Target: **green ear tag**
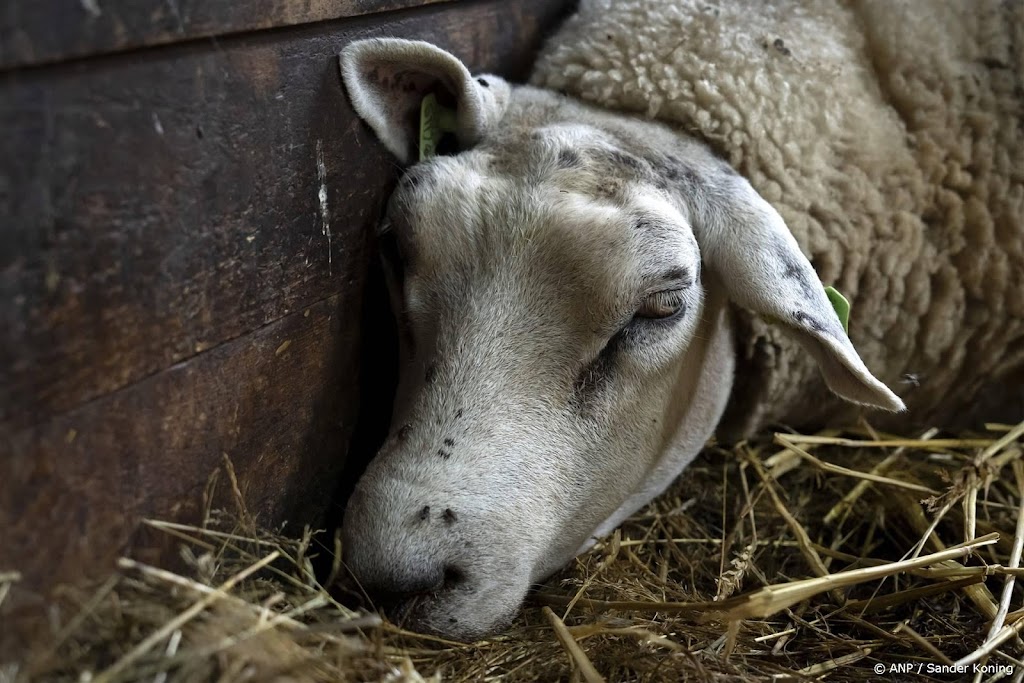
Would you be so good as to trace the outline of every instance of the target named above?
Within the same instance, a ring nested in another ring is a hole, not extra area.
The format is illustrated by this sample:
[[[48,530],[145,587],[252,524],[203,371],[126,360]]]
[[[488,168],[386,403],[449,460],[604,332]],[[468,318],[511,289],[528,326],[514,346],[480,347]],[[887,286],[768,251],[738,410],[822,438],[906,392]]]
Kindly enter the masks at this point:
[[[837,315],[843,327],[844,331],[848,333],[848,324],[851,307],[849,302],[841,293],[831,286],[826,286],[825,292]]]
[[[431,93],[424,97],[421,103],[420,131],[419,144],[419,160],[421,161],[436,155],[436,151],[442,137],[446,133],[454,133],[456,129],[456,114],[455,110],[444,107],[438,103],[435,95]]]

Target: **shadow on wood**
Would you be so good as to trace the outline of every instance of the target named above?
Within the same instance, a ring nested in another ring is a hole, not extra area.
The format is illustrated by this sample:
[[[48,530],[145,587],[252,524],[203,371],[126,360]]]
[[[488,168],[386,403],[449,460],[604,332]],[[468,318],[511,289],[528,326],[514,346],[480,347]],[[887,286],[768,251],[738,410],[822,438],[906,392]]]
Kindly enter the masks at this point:
[[[167,559],[167,548],[132,548],[141,517],[195,520],[206,481],[226,453],[234,464],[246,502],[265,524],[319,524],[340,519],[341,503],[330,506],[335,491],[347,491],[385,432],[392,385],[387,320],[379,290],[366,290],[373,225],[399,171],[348,106],[338,76],[336,54],[349,39],[382,34],[425,38],[452,50],[474,68],[522,77],[545,30],[552,27],[569,3],[541,0],[516,3],[482,0],[437,4],[380,15],[318,23],[9,72],[0,83],[0,127],[5,131],[0,165],[0,419],[0,571],[18,570],[24,577],[1,607],[0,663],[46,635],[35,620],[61,583],[84,585],[107,574],[120,553],[133,552],[148,560]],[[359,345],[367,325],[375,330],[368,347]],[[361,385],[367,398],[357,432]],[[346,465],[350,441],[360,463]]]

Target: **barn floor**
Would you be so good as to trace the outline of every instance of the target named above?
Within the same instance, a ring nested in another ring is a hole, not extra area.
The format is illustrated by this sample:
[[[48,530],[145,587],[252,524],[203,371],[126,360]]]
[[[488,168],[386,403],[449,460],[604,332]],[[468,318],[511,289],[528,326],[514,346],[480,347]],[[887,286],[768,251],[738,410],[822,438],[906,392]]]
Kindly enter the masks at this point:
[[[813,680],[1021,680],[1024,590],[1014,585],[1024,541],[1024,422],[950,437],[935,431],[904,440],[864,429],[842,433],[768,435],[730,450],[710,447],[664,496],[533,594],[513,628],[502,636],[468,645],[413,634],[356,608],[358,593],[335,562],[340,542],[325,533],[307,533],[297,538],[262,529],[242,506],[230,512],[210,512],[201,529],[150,520],[149,525],[180,540],[183,563],[173,572],[124,559],[119,573],[91,594],[70,595],[55,619],[56,645],[16,670],[0,671],[0,680],[145,681],[542,681]],[[228,464],[217,485],[231,488],[235,479]]]

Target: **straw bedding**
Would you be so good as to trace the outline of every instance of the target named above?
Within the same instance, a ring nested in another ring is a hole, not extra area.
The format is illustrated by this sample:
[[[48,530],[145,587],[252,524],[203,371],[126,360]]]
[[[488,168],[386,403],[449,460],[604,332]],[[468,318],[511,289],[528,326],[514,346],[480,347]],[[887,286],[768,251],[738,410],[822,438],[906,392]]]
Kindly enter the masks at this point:
[[[149,520],[147,524],[180,540],[183,563],[172,572],[124,558],[118,573],[92,593],[68,597],[52,646],[0,675],[5,680],[144,681],[516,681],[835,680],[1022,680],[1023,593],[1017,583],[1024,532],[1024,423],[986,426],[986,432],[949,437],[934,430],[909,440],[876,433],[867,426],[840,434],[770,434],[729,449],[710,446],[666,494],[533,593],[511,631],[483,642],[460,644],[411,633],[374,615],[338,560],[339,540],[327,532],[284,533],[261,528],[240,503],[232,512],[211,512],[199,527]],[[0,600],[17,577],[0,575]]]

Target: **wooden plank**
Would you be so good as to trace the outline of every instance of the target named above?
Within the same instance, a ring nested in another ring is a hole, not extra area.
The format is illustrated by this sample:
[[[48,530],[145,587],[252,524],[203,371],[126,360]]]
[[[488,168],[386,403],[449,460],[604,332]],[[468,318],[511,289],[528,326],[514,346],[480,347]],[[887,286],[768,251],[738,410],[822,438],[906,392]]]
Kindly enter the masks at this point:
[[[335,56],[348,39],[376,33],[427,38],[456,52],[475,68],[521,75],[532,57],[542,26],[550,25],[561,8],[545,0],[505,3],[494,0],[431,6],[393,16],[394,22],[375,26],[368,20],[320,24],[222,41],[218,46],[198,42],[164,49],[143,58],[124,56],[13,74],[0,84],[0,126],[5,132],[0,162],[0,317],[0,425],[14,430],[43,422],[335,293],[358,293],[367,255],[361,247],[398,170],[350,109],[341,88]],[[320,215],[318,161],[323,156],[330,231]]]
[[[0,623],[30,622],[57,583],[81,584],[107,575],[135,535],[139,518],[152,516],[192,521],[197,518],[203,487],[226,453],[231,459],[250,511],[266,524],[290,521],[289,529],[301,534],[302,523],[316,523],[330,502],[356,418],[357,400],[352,388],[359,373],[358,353],[360,301],[337,295],[298,311],[252,334],[229,342],[35,428],[12,434],[0,432],[0,443],[11,445],[11,451],[3,454],[4,476],[0,478],[0,569],[20,571],[24,578],[0,608]],[[22,639],[4,639],[0,651],[24,652]],[[229,496],[228,482],[221,476],[219,491]]]
[[[32,2],[12,0],[0,13],[0,70],[36,65],[136,48],[356,16],[413,7],[447,0],[235,0],[231,2],[211,2],[207,0],[39,0]]]
[[[334,56],[349,39],[379,34],[426,38],[450,49],[475,68],[522,76],[545,28],[552,25],[567,3],[531,0],[516,3],[488,0],[438,5],[388,15],[389,23],[367,18],[300,27],[9,73],[0,86],[0,286],[0,569],[20,569],[26,580],[0,606],[0,661],[26,644],[27,615],[40,616],[57,583],[79,583],[110,568],[114,556],[130,549],[140,515],[187,519],[195,514],[201,488],[225,452],[233,458],[249,502],[267,522],[317,522],[339,483],[360,400],[355,377],[371,367],[355,341],[364,335],[359,311],[372,253],[368,235],[398,170],[346,105]],[[371,450],[380,432],[362,419],[353,444]],[[330,237],[319,209],[320,187],[326,187]],[[383,402],[372,390],[370,410]]]

